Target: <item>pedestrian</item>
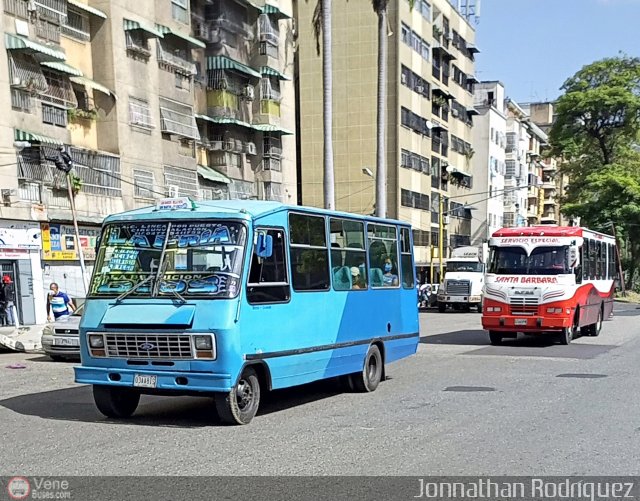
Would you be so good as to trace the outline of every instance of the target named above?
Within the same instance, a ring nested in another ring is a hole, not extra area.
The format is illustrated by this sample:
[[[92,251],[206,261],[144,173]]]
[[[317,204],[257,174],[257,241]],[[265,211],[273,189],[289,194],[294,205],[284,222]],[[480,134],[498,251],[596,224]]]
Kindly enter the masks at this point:
[[[2,295],[1,293],[3,307],[8,325],[12,325],[18,328],[19,326],[15,304],[16,298],[14,285],[9,275],[4,275],[2,279]]]
[[[60,291],[57,283],[50,283],[50,289],[47,300],[47,316],[50,321],[57,320],[63,317],[69,316],[76,309],[73,302],[66,293]]]

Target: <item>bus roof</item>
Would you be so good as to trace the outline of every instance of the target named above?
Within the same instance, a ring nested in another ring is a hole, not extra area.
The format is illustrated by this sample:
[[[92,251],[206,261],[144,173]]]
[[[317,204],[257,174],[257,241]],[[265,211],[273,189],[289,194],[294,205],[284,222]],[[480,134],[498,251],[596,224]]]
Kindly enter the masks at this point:
[[[285,211],[307,212],[316,214],[359,219],[383,223],[393,223],[409,227],[409,223],[391,219],[385,219],[344,212],[333,211],[312,207],[288,205],[272,201],[244,200],[216,200],[214,201],[194,201],[194,209],[182,209],[170,211],[157,209],[155,205],[111,215],[104,219],[104,223],[127,221],[174,218],[179,219],[191,219],[201,217],[240,218],[246,220],[255,219],[275,213]]]
[[[606,237],[613,238],[612,236],[581,227],[573,226],[539,225],[539,226],[504,228],[499,229],[492,234],[492,237],[538,236],[565,237],[583,237],[585,232]]]

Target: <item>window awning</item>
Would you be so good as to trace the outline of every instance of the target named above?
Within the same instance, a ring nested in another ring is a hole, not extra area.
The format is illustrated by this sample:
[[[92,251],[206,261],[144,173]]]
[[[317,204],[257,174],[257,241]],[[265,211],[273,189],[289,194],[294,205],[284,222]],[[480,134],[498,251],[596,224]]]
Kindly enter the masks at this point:
[[[467,114],[472,115],[477,115],[480,113],[473,107],[468,107],[470,108],[466,108],[466,110]]]
[[[294,133],[290,131],[271,124],[252,124],[252,128],[258,131],[265,133],[270,133],[286,135],[294,135]]]
[[[73,76],[79,77],[83,76],[82,71],[67,64],[63,62],[59,62],[55,61],[56,62],[42,62],[41,65],[54,70]]]
[[[115,93],[106,87],[93,80],[83,76],[77,76],[75,77],[70,77],[70,80],[75,83],[98,91],[111,96],[115,99],[118,99]]]
[[[142,21],[135,21],[124,18],[123,20],[124,30],[127,31],[140,30],[145,32],[149,37],[158,38],[163,38],[163,34],[154,27]]]
[[[264,76],[271,76],[279,79],[280,80],[287,80],[287,81],[291,80],[291,78],[270,67],[266,66],[262,66],[261,69],[261,74]]]
[[[228,184],[232,183],[230,178],[210,167],[198,164],[197,169],[198,175],[210,181]]]
[[[473,44],[467,44],[467,50],[472,53],[478,53],[481,51]]]
[[[196,119],[201,119],[213,123],[218,124],[222,124],[235,125],[251,129],[252,125],[246,122],[232,118],[220,117],[213,117],[205,115],[195,115]]]
[[[446,99],[452,99],[455,97],[447,91],[438,87],[433,86],[432,90],[432,94],[436,94],[441,96]]]
[[[257,78],[261,78],[261,74],[249,67],[239,62],[224,56],[209,56],[207,59],[207,64],[206,66],[207,70],[230,70],[239,72],[243,74]]]
[[[155,27],[158,32],[162,33],[164,37],[175,37],[189,44],[193,47],[198,48],[206,48],[206,44],[188,35],[180,33],[181,32],[171,30],[170,28],[156,23]]]
[[[292,17],[283,12],[276,6],[269,4],[264,4],[266,5],[262,8],[262,12],[265,14],[271,15],[279,19],[289,19]]]
[[[471,177],[473,176],[469,173],[465,171],[454,166],[449,165],[446,170],[451,173],[460,176],[467,177]]]
[[[14,141],[23,141],[44,143],[49,144],[58,145],[62,146],[63,142],[59,140],[42,135],[33,133],[19,129],[14,129]]]
[[[441,52],[443,57],[448,59],[450,60],[454,60],[457,58],[441,45],[435,45],[432,50],[435,51],[439,51]]]
[[[68,0],[68,4],[78,8],[103,19],[107,19],[107,15],[103,12],[95,8],[81,2],[77,0]]]
[[[5,45],[7,50],[31,50],[54,60],[64,61],[67,58],[64,52],[52,48],[33,41],[27,38],[11,34],[5,33]]]
[[[472,74],[467,74],[466,77],[467,82],[470,82],[479,83],[479,81],[476,77],[476,76]]]

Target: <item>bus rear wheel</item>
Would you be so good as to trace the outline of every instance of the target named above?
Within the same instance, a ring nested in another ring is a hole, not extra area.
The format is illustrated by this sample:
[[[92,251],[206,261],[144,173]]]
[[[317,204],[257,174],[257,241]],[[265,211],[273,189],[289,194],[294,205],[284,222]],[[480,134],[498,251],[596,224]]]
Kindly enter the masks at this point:
[[[248,367],[243,372],[234,388],[228,393],[216,393],[215,398],[216,409],[221,420],[226,424],[243,425],[250,423],[257,412],[260,400],[260,385],[258,377],[254,369]]]
[[[602,328],[603,320],[603,312],[601,307],[598,314],[598,317],[596,323],[589,326],[588,327],[588,335],[594,337],[598,336],[600,333]]]
[[[444,313],[446,310],[446,303],[440,302],[438,302],[438,310],[440,313]]]
[[[379,347],[373,343],[369,348],[365,357],[364,366],[361,372],[352,374],[350,378],[355,391],[362,392],[374,392],[382,379],[383,367],[382,356]]]
[[[107,417],[114,418],[126,418],[131,416],[137,408],[140,398],[140,393],[134,390],[129,388],[94,385],[93,390],[94,401],[99,411]]]

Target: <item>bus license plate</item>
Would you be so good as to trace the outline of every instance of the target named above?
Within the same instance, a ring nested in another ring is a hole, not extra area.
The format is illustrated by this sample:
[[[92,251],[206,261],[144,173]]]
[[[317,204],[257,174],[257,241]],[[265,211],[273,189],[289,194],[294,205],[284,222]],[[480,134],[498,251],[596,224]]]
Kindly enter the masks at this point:
[[[134,381],[133,385],[136,387],[152,388],[156,388],[157,384],[157,376],[153,375],[142,375],[136,374],[134,377]]]
[[[54,345],[59,346],[79,346],[79,338],[65,337],[54,337],[53,342]]]
[[[527,319],[515,319],[515,325],[518,326],[526,326],[527,324]]]

